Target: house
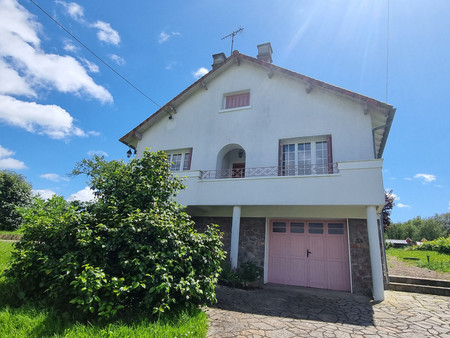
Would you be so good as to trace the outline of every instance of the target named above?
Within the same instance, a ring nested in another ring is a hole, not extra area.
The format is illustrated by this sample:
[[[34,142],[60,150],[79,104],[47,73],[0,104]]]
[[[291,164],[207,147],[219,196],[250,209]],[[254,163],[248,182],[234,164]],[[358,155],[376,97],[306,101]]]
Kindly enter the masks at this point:
[[[224,243],[233,267],[247,261],[252,261],[264,267],[264,282],[373,294],[374,300],[383,300],[384,294],[382,257],[383,253],[380,237],[380,212],[385,203],[382,173],[382,156],[395,111],[390,105],[277,66],[272,63],[272,48],[270,42],[258,46],[258,54],[256,58],[235,51],[228,58],[222,53],[213,55],[212,70],[190,86],[119,140],[136,151],[138,158],[148,146],[153,151],[164,150],[172,163],[171,170],[184,177],[187,188],[176,197],[185,206],[200,229],[210,222],[219,224],[224,234]]]

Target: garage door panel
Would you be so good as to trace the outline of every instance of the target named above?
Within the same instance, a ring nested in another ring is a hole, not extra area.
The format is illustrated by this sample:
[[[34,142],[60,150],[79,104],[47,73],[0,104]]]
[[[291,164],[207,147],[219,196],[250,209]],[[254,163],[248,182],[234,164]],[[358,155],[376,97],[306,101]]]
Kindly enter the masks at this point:
[[[350,289],[350,280],[349,273],[348,264],[342,261],[328,261],[328,285],[329,289],[334,290],[341,290],[346,291]]]
[[[269,274],[268,276],[269,282],[273,283],[286,284],[287,263],[287,259],[283,257],[272,257],[270,258],[269,267]]]
[[[328,281],[327,278],[327,270],[326,272],[327,265],[325,261],[321,260],[309,260],[308,263],[308,286],[312,287],[321,288],[327,288]]]
[[[307,285],[306,266],[306,260],[304,259],[289,259],[288,261],[287,280],[287,284],[292,285],[302,286],[306,286]]]
[[[346,238],[343,236],[335,237],[337,236],[328,236],[327,240],[327,244],[328,258],[340,259],[344,260],[348,256]]]
[[[285,246],[284,249],[285,251],[287,248],[287,256],[291,258],[296,257],[300,259],[304,259],[306,258],[307,246],[307,242],[306,244],[307,237],[303,235],[304,236],[300,236],[296,235],[294,236],[290,236],[288,241],[289,245]]]

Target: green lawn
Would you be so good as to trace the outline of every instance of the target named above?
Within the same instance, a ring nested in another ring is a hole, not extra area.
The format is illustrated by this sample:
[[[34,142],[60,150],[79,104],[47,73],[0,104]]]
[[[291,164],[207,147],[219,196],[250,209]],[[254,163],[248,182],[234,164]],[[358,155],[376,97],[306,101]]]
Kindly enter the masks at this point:
[[[386,251],[387,255],[395,256],[410,264],[416,265],[416,266],[442,272],[450,272],[450,255],[446,254],[439,253],[434,251],[418,251],[412,250],[391,248]],[[408,260],[404,258],[419,258],[419,260]],[[427,254],[429,257],[430,262],[428,264]]]
[[[205,337],[207,330],[207,315],[201,310],[182,311],[162,316],[158,319],[145,318],[142,314],[139,318],[118,320],[105,323],[81,323],[73,320],[69,314],[57,313],[50,308],[34,304],[27,304],[18,308],[14,308],[4,303],[0,298],[0,337]],[[0,273],[5,269],[12,250],[12,242],[0,241]],[[0,276],[0,288],[5,287]]]

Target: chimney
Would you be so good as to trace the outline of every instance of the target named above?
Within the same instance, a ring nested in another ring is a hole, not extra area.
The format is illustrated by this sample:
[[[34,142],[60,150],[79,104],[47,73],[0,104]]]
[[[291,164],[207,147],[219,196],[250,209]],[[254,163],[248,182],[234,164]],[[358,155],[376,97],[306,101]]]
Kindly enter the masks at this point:
[[[226,57],[224,53],[222,53],[224,52],[212,55],[213,57],[213,61],[212,68],[213,70],[217,68],[223,64],[226,59]]]
[[[257,46],[258,50],[258,52],[257,59],[260,60],[267,62],[272,63],[272,55],[273,51],[270,42],[262,44],[261,44]]]

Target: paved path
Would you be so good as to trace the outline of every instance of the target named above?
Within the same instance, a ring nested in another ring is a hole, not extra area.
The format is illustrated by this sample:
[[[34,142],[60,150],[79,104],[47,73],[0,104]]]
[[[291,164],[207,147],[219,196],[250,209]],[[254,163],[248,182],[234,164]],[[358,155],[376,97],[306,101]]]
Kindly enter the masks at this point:
[[[450,297],[390,291],[385,291],[385,301],[375,304],[366,297],[340,292],[291,287],[267,286],[263,289],[259,289],[247,291],[219,286],[217,290],[218,303],[206,310],[211,321],[207,337],[274,337],[278,338],[291,337],[450,337]]]

